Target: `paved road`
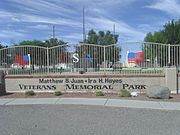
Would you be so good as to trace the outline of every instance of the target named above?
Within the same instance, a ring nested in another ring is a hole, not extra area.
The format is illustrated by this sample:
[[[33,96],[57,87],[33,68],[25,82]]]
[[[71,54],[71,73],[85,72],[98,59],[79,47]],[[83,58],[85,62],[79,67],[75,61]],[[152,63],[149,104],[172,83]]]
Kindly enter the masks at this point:
[[[93,106],[71,105],[24,105],[14,106],[8,105],[10,106],[0,106],[0,135],[178,135],[180,132],[180,111],[153,110],[149,109],[136,109],[120,108],[100,106]]]

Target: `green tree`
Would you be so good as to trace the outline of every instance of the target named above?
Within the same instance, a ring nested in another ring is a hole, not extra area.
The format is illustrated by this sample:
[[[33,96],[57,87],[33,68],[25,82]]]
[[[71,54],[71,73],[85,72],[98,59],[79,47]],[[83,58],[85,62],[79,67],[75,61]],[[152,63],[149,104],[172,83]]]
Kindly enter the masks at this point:
[[[15,45],[19,46],[17,45],[23,45],[36,46],[47,47],[51,47],[61,45],[65,45],[68,43],[63,41],[64,40],[59,40],[56,38],[51,38],[48,40],[43,41],[39,40],[31,40],[23,41],[18,44]]]
[[[23,41],[18,44],[15,45],[17,46],[21,45],[19,46],[23,45],[34,46],[44,46],[44,45],[43,41],[37,40],[25,40],[27,41]]]
[[[180,20],[175,21],[173,20],[171,21],[170,21],[164,25],[163,29],[157,32],[155,32],[152,34],[151,32],[147,33],[146,37],[144,39],[145,42],[154,42],[158,43],[171,44],[180,44]]]
[[[118,35],[113,35],[110,31],[106,31],[106,32],[103,31],[95,32],[93,29],[88,32],[88,36],[86,41],[87,41],[86,43],[90,44],[103,45],[107,45],[116,44],[118,41]]]
[[[98,44],[103,45],[105,45],[106,42],[104,41],[106,40],[105,37],[105,32],[103,31],[99,31],[98,34]]]
[[[154,42],[153,34],[150,32],[148,33],[147,33],[146,37],[144,39],[145,42]]]
[[[96,32],[92,29],[92,31],[91,29],[88,33],[87,43],[92,44],[97,44],[98,42],[98,36]]]
[[[88,44],[94,44],[92,45],[87,45],[83,44],[79,47],[76,49],[80,51],[78,52],[80,57],[81,58],[83,59],[87,57],[86,55],[88,54],[92,57],[94,61],[93,66],[101,65],[104,60],[109,63],[110,61],[113,64],[118,61],[119,61],[120,55],[120,53],[121,49],[117,46],[112,44],[116,44],[118,41],[118,35],[114,35],[109,31],[103,32],[105,31],[99,31],[97,32],[92,29],[88,32],[88,36],[86,42]],[[105,54],[105,60],[104,57],[104,52]],[[111,45],[112,46],[107,46],[107,45]],[[105,50],[105,52],[103,51]],[[105,49],[104,48],[105,46]]]
[[[56,38],[50,38],[49,40],[45,40],[44,44],[46,48],[47,47],[51,47],[61,45],[65,45],[69,42],[64,42],[63,40],[59,40]]]
[[[176,21],[173,20],[169,22],[164,25],[164,32],[166,40],[166,43],[171,44],[179,44],[180,42],[180,20]]]
[[[3,47],[3,46],[0,41],[0,49],[4,48]]]
[[[64,40],[59,40],[56,38],[51,38],[48,40],[43,41],[39,40],[31,40],[23,41],[18,44],[15,45],[16,47],[13,52],[13,56],[23,55],[30,54],[31,58],[31,65],[40,65],[42,69],[43,64],[44,65],[47,65],[47,51],[46,47],[50,48],[51,46],[52,48],[48,50],[49,54],[49,64],[55,66],[55,64],[61,63],[60,62],[60,55],[64,56],[63,57],[63,61],[65,61],[65,57],[64,57],[67,52],[67,47],[65,46],[59,46],[62,45],[67,45],[67,42],[62,41]],[[41,47],[45,47],[46,48],[39,48]],[[26,47],[21,47],[21,46],[25,46]],[[32,46],[33,47],[28,47],[28,46]],[[58,46],[56,47],[53,46]]]
[[[145,42],[153,42],[157,43],[170,44],[171,46],[175,44],[180,44],[180,20],[175,21],[173,20],[171,21],[170,21],[164,25],[163,29],[157,32],[155,32],[152,34],[151,32],[147,34],[145,38],[144,39]],[[159,61],[161,61],[160,66],[166,66],[168,61],[168,56],[167,54],[168,46],[156,45],[147,45],[142,49],[144,50],[146,54],[145,53],[146,58],[154,60],[156,58],[158,58]],[[170,53],[173,54],[170,58],[171,63],[168,64],[173,65],[178,65],[180,64],[178,60],[177,62],[177,59],[180,55],[179,51],[177,50],[180,50],[179,46],[175,46],[177,47],[171,47],[170,49]]]

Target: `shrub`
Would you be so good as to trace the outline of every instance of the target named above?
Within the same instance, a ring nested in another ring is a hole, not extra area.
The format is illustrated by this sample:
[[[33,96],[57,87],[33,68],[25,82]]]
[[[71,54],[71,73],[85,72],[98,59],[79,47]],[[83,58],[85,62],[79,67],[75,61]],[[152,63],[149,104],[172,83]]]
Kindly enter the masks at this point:
[[[56,96],[58,96],[62,95],[62,92],[60,91],[55,91],[54,94]]]
[[[31,96],[35,95],[35,92],[31,90],[29,91],[25,91],[25,96]]]
[[[103,92],[101,91],[103,90],[96,90],[95,94],[97,95],[95,96],[104,96]]]
[[[118,92],[118,96],[123,97],[130,97],[131,95],[129,91],[125,89],[123,89]]]

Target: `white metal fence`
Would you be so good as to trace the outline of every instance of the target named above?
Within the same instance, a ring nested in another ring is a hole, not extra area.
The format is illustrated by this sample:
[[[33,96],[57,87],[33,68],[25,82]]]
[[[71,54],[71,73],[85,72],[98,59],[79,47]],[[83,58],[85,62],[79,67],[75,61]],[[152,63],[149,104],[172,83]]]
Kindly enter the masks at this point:
[[[129,43],[122,43],[118,45],[101,45],[85,44],[61,45],[48,48],[44,47],[30,46],[13,46],[6,48],[0,49],[0,70],[4,71],[8,75],[33,75],[72,74],[81,74],[85,73],[92,74],[162,74],[164,67],[174,66],[179,67],[180,65],[180,45],[172,45],[155,43],[139,42],[131,42]]]

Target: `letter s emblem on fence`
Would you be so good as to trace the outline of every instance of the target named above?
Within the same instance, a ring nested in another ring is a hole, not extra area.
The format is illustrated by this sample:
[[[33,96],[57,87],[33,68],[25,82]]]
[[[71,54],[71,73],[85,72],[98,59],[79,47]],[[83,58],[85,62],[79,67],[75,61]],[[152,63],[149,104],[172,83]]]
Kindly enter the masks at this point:
[[[79,57],[78,53],[74,53],[73,56],[73,63],[78,63],[79,62],[79,58],[77,57]]]

